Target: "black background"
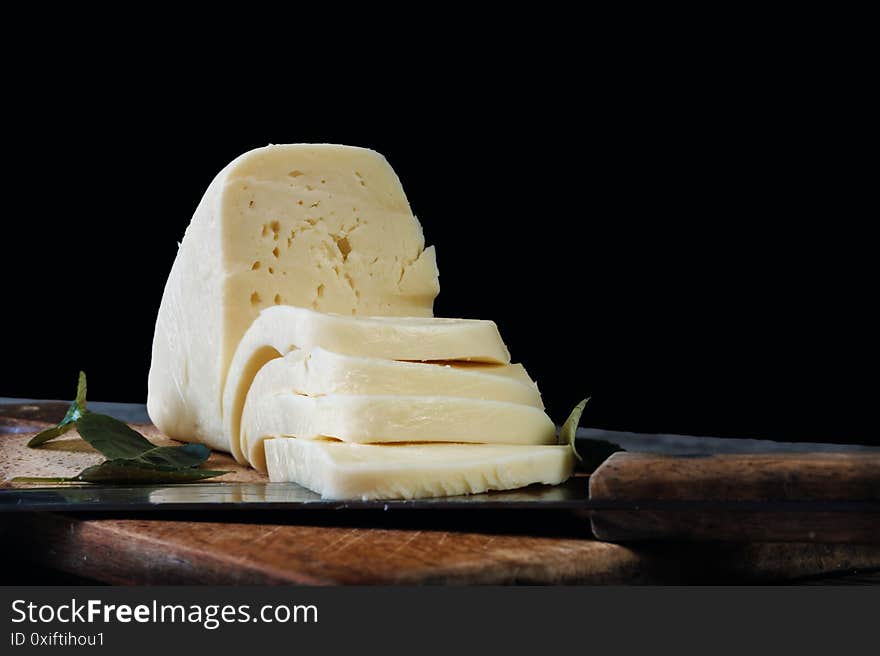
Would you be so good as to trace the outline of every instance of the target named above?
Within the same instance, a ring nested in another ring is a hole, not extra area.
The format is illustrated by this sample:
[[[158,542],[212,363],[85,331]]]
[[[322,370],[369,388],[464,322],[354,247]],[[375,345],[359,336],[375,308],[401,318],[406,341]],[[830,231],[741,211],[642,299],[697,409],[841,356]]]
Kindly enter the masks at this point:
[[[437,246],[442,290],[435,307],[436,315],[495,319],[514,356],[539,381],[550,415],[558,422],[583,395],[593,396],[584,424],[628,430],[879,443],[873,413],[875,275],[876,169],[864,132],[867,83],[852,66],[841,67],[822,53],[730,42],[730,49],[662,44],[636,52],[569,46],[492,48],[466,61],[407,61],[407,56],[367,53],[342,65],[319,58],[292,59],[282,77],[267,83],[247,55],[229,69],[215,65],[220,53],[199,52],[191,62],[116,61],[117,50],[66,54],[48,70],[15,72],[7,135],[6,214],[0,268],[5,283],[4,360],[0,396],[69,398],[80,367],[89,373],[90,399],[144,402],[153,322],[178,241],[210,179],[235,155],[270,142],[335,142],[371,147],[385,154],[400,177],[429,242]]]

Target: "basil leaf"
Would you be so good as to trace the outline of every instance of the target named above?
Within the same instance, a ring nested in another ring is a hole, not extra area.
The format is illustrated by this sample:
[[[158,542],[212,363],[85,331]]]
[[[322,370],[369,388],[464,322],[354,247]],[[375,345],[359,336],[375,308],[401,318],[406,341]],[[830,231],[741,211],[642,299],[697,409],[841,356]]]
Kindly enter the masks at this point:
[[[224,475],[230,472],[224,471],[197,469],[190,468],[180,469],[172,467],[152,465],[127,459],[111,459],[99,464],[86,468],[72,479],[79,482],[120,484],[131,483],[186,483]]]
[[[576,432],[584,409],[590,398],[590,396],[577,404],[561,427],[558,438],[557,443],[569,446],[577,460],[582,462],[584,460],[577,451],[575,445]]]
[[[116,460],[107,460],[97,465],[91,466],[72,477],[16,477],[10,480],[16,483],[75,483],[140,484],[185,483],[223,475],[230,472],[187,468],[181,469],[151,465],[128,459],[118,459]]]
[[[83,439],[109,459],[101,463],[87,468],[74,477],[62,478],[16,477],[12,481],[27,483],[183,483],[219,476],[230,472],[196,468],[210,457],[210,450],[202,444],[187,444],[175,447],[167,446],[157,447],[125,423],[106,415],[88,412],[86,408],[87,383],[85,374],[80,371],[75,399],[59,424],[36,435],[28,443],[29,448],[37,446],[66,433],[75,426]]]
[[[613,453],[626,450],[617,444],[606,440],[588,439],[582,439],[581,442],[585,455],[581,457],[576,448],[576,433],[581,416],[590,397],[579,403],[572,411],[560,430],[558,444],[568,444],[577,459],[581,464],[579,469],[591,473]]]
[[[187,444],[180,446],[173,447],[167,446],[155,447],[139,456],[137,460],[148,464],[162,466],[169,466],[177,468],[186,468],[195,467],[207,460],[210,455],[210,449],[201,444]]]
[[[87,410],[86,400],[87,386],[86,374],[80,370],[78,378],[77,392],[75,398],[74,404],[79,408],[81,414],[84,414]]]
[[[109,459],[118,459],[135,458],[155,448],[151,442],[122,422],[110,416],[94,413],[87,413],[77,421],[77,429],[84,440]]]
[[[28,441],[27,446],[32,448],[54,439],[66,433],[74,427],[74,422],[67,420],[66,416],[65,419],[57,425],[51,428],[45,430],[37,434]]]
[[[71,404],[63,419],[55,426],[39,433],[28,441],[27,446],[32,448],[54,439],[66,433],[74,427],[76,423],[86,412],[86,394],[87,386],[85,373],[81,371],[79,373],[77,391],[75,400]]]

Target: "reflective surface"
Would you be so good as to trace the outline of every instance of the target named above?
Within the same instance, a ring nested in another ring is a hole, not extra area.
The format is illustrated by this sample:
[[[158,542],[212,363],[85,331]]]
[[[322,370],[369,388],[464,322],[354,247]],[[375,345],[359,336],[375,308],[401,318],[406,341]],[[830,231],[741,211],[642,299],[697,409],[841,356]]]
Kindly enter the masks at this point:
[[[166,509],[173,510],[235,510],[239,509],[262,510],[344,509],[443,508],[481,507],[490,508],[550,508],[563,509],[582,508],[588,502],[587,478],[573,478],[560,486],[534,486],[514,491],[461,496],[410,500],[325,500],[315,493],[294,483],[203,483],[155,486],[119,486],[73,485],[60,487],[0,490],[0,511],[110,511],[114,510],[137,511]]]
[[[385,510],[410,509],[489,510],[616,510],[693,512],[697,511],[778,512],[859,512],[880,513],[880,503],[869,501],[839,501],[825,502],[803,501],[641,501],[589,500],[587,477],[576,477],[559,486],[537,485],[510,492],[493,492],[473,495],[407,500],[328,500],[294,483],[206,483],[154,486],[117,486],[77,485],[42,488],[0,490],[0,512],[119,512],[210,510],[218,511]]]

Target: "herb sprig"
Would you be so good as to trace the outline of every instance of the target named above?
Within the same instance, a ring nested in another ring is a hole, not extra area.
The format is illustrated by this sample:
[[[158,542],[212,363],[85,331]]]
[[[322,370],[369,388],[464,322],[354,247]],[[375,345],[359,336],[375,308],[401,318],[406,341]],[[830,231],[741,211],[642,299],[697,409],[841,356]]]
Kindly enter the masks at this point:
[[[617,444],[609,441],[586,438],[579,441],[584,446],[585,458],[576,449],[576,432],[585,408],[591,397],[588,397],[577,404],[561,427],[557,442],[560,444],[569,446],[580,465],[579,468],[591,473],[613,453],[626,450]]]
[[[27,447],[35,448],[65,434],[75,427],[83,439],[108,459],[100,463],[89,467],[72,477],[43,478],[33,477],[16,477],[13,482],[34,483],[184,483],[224,475],[228,471],[208,470],[197,468],[210,457],[210,450],[202,444],[191,444],[157,447],[126,424],[110,416],[88,411],[86,401],[87,384],[85,373],[79,372],[76,397],[62,420],[57,425],[39,433],[29,440]]]

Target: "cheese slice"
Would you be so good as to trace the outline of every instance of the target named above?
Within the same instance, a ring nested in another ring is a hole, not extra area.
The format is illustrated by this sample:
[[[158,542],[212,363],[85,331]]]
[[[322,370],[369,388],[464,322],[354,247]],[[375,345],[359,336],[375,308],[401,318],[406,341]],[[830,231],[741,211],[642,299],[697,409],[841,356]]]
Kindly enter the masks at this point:
[[[248,462],[257,470],[266,471],[263,441],[270,437],[293,437],[304,439],[334,438],[346,442],[364,443],[441,442],[513,444],[552,444],[556,441],[554,424],[542,410],[533,406],[506,402],[435,396],[332,395],[312,397],[281,393],[273,396],[249,394],[244,410],[241,427],[241,448]]]
[[[298,349],[272,361],[261,368],[250,388],[249,393],[259,397],[288,393],[307,396],[344,395],[386,395],[423,396],[441,393],[449,397],[504,401],[544,408],[536,385],[529,380],[522,380],[518,374],[524,368],[511,365],[490,365],[478,367],[461,367],[453,363],[441,364],[407,362],[339,354],[319,348],[308,350]],[[508,369],[516,370],[517,374],[509,374]]]
[[[187,229],[165,287],[156,324],[148,386],[148,410],[153,423],[167,436],[188,441],[201,441],[219,450],[231,450],[221,424],[221,401],[227,370],[239,341],[260,310],[273,305],[289,304],[339,314],[430,317],[439,286],[434,249],[425,247],[421,226],[413,215],[397,176],[384,158],[374,151],[342,145],[274,145],[244,153],[222,170],[209,186]]]
[[[406,317],[357,317],[316,312],[307,308],[280,306],[264,310],[246,332],[237,348],[229,368],[222,401],[222,411],[224,435],[223,442],[239,462],[244,462],[244,455],[239,448],[239,426],[246,397],[256,374],[267,362],[297,348],[307,350],[318,347],[343,355],[410,361],[466,361],[509,364],[510,356],[494,322],[481,320]],[[522,377],[526,373],[515,368],[506,375]]]
[[[537,483],[552,485],[561,483],[571,476],[574,466],[573,454],[568,446],[528,446],[473,444],[440,444],[396,445],[350,444],[335,441],[277,438],[264,441],[269,477],[272,482],[295,482],[331,499],[406,499],[481,493],[491,490],[509,490]]]
[[[467,361],[430,361],[431,365],[450,366],[458,370],[490,374],[491,375],[513,379],[533,387],[538,388],[536,382],[532,380],[522,363],[501,364]]]
[[[342,355],[319,348],[308,350],[295,350],[264,365],[256,375],[246,394],[254,399],[263,399],[286,393],[307,396],[346,395],[377,395],[426,396],[441,392],[444,396],[503,401],[528,405],[543,409],[540,393],[521,365],[480,365],[447,363],[439,364],[406,362]],[[248,462],[245,449],[240,446],[239,421],[235,421],[234,426],[235,453],[242,454],[241,462]]]

